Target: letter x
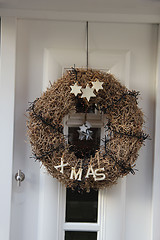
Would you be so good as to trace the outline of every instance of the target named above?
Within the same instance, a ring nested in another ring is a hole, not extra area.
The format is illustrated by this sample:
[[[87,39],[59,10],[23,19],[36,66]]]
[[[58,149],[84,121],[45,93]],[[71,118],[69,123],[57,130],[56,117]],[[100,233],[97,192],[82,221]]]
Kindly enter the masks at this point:
[[[68,165],[68,163],[64,164],[63,163],[63,157],[61,157],[61,165],[55,166],[53,167],[57,169],[60,168],[62,169],[60,171],[63,175],[63,171],[64,167]]]

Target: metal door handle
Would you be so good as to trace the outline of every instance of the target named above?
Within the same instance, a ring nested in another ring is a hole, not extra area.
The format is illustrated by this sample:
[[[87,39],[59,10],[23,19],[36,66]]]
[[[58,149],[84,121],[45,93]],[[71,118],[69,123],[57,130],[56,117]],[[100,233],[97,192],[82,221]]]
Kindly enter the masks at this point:
[[[17,170],[19,171],[15,174],[15,179],[17,182],[17,186],[21,187],[19,186],[21,186],[21,182],[24,181],[25,177],[25,175],[21,170]]]

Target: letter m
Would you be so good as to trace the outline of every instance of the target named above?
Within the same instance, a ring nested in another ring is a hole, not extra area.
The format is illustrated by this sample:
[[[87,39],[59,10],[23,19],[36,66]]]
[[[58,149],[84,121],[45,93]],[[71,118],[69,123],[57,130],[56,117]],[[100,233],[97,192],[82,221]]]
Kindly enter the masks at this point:
[[[70,179],[74,179],[80,181],[81,181],[82,173],[83,169],[81,168],[80,167],[77,173],[76,172],[76,171],[74,167],[72,167],[70,178]]]

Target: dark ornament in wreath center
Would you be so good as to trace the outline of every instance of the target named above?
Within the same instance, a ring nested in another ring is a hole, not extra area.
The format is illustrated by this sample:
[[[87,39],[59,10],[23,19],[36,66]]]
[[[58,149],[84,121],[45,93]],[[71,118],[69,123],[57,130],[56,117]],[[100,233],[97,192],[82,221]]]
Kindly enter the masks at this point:
[[[118,178],[125,176],[130,172],[134,174],[134,170],[135,162],[138,156],[138,152],[148,135],[144,134],[142,129],[144,121],[142,112],[137,103],[139,93],[135,91],[130,91],[124,86],[111,74],[102,72],[98,70],[88,69],[74,69],[68,71],[55,83],[43,93],[41,97],[36,99],[30,106],[28,110],[29,114],[27,124],[29,137],[35,159],[41,162],[52,176],[56,178],[66,186],[73,189],[77,188],[83,190],[105,188],[116,183]],[[82,148],[81,151],[74,145],[69,142],[70,134],[64,135],[64,123],[63,119],[70,113],[80,113],[85,114],[84,122],[80,125],[76,131],[78,141],[85,141],[86,146],[91,145],[91,141],[94,141],[92,126],[87,119],[88,113],[103,115],[104,120],[104,137],[100,139],[100,143],[96,150],[90,151]]]

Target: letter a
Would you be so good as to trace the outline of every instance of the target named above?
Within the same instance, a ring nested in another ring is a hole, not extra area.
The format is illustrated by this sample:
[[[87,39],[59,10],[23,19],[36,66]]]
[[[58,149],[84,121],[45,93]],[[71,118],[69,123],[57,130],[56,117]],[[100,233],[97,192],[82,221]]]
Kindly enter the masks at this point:
[[[87,173],[85,177],[85,178],[89,178],[89,176],[93,176],[95,179],[95,174],[93,169],[91,165],[88,167]]]
[[[79,168],[78,172],[76,173],[75,168],[73,166],[71,171],[70,179],[74,179],[79,181],[81,181],[81,177],[82,177],[82,171],[84,170],[82,168]],[[78,176],[79,176],[79,177]],[[78,179],[77,179],[78,178]]]

